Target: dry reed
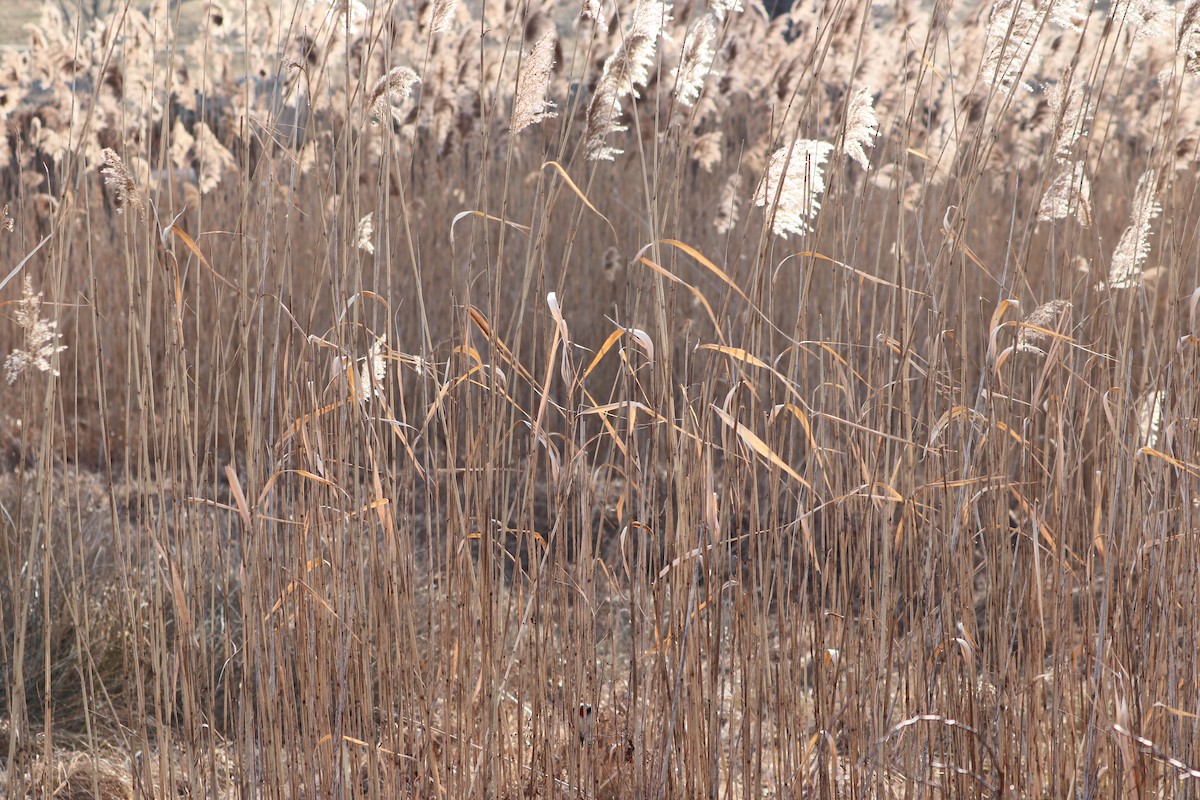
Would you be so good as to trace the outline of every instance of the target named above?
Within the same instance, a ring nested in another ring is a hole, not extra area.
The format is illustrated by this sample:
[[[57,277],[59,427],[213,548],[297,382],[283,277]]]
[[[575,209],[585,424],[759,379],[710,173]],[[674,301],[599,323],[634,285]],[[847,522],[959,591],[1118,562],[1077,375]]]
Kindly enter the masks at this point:
[[[103,18],[49,4],[22,48],[0,52],[1,185],[0,349],[11,377],[0,390],[0,791],[10,797],[964,797],[1171,796],[1200,772],[1196,607],[1200,587],[1195,170],[1200,150],[1196,2],[1178,14],[1160,2],[943,4],[798,3],[774,16],[759,3],[420,4],[255,1],[123,9]]]

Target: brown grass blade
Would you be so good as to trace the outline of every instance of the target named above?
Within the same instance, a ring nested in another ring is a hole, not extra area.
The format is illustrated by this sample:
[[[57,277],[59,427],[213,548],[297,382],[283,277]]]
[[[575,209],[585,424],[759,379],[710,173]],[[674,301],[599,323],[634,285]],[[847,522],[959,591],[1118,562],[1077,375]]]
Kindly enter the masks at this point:
[[[610,333],[601,347],[597,352],[583,373],[581,380],[587,378],[599,364],[604,357],[626,332],[624,329],[618,328]]]
[[[32,258],[52,237],[53,233],[46,236],[27,254],[22,259],[0,282],[0,291],[15,277]]]
[[[749,298],[729,275],[701,253],[690,245],[676,239],[662,239],[644,246],[633,259],[638,262],[646,251],[657,245],[663,244],[671,246],[682,251],[708,270],[744,300],[749,303]]]
[[[529,383],[536,386],[538,383],[536,379],[524,366],[520,364],[507,346],[494,331],[484,314],[473,306],[468,306],[467,311],[472,321],[480,331],[495,347],[507,364],[513,368],[516,373]]]
[[[571,178],[564,167],[558,161],[550,160],[543,163],[542,168],[549,166],[554,168],[568,185],[584,204],[607,224],[614,237],[619,238],[615,229],[610,220],[588,199],[586,195]]]
[[[688,290],[703,307],[721,341],[725,342],[725,336],[717,320],[714,312],[708,300],[699,289],[676,276],[672,273],[644,256],[639,256],[637,261],[647,266],[657,273]]]
[[[709,407],[714,411],[725,425],[735,432],[750,449],[769,463],[778,468],[809,491],[813,491],[811,484],[807,481],[780,457],[759,437],[732,416],[713,404]]]
[[[252,531],[251,514],[237,474],[232,465],[226,465],[225,474],[243,525],[244,532],[248,534]]]
[[[527,236],[531,234],[531,226],[524,225],[496,216],[477,210],[471,210],[458,213],[452,220],[450,228],[450,244],[453,249],[455,242],[454,230],[456,225],[460,220],[470,216],[477,216],[485,220],[498,222],[513,228]]]
[[[862,279],[873,284],[912,294],[919,297],[928,297],[926,293],[913,289],[901,286],[856,268],[850,265],[815,251],[803,251],[788,256],[781,261],[779,266],[793,258],[810,258],[827,262],[847,270]]]
[[[172,224],[167,228],[167,232],[173,233],[198,259],[203,266],[224,286],[239,295],[243,294],[242,290],[218,272],[206,259],[196,243],[188,234],[176,225]]]

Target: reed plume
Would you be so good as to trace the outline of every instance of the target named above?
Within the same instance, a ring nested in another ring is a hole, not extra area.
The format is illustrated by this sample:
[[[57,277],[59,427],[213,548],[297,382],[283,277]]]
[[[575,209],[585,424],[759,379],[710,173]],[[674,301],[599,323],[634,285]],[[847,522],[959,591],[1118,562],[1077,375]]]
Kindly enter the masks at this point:
[[[123,213],[127,206],[141,212],[144,208],[143,200],[131,173],[117,153],[110,148],[104,148],[101,152],[102,163],[101,172],[105,179],[105,184],[112,192],[113,205],[117,213]]]
[[[817,140],[796,140],[790,145],[778,149],[771,156],[767,174],[759,184],[754,197],[755,204],[760,207],[771,205],[772,230],[777,236],[788,236],[792,234],[806,235],[811,229],[811,222],[820,208],[820,198],[826,188],[822,166],[834,148],[829,142]]]
[[[873,98],[869,90],[864,87],[856,90],[848,104],[846,115],[846,127],[842,147],[843,153],[857,162],[865,169],[870,169],[870,164],[864,148],[874,147],[874,140],[879,134],[878,125],[873,106]]]
[[[1146,170],[1138,181],[1132,208],[1130,223],[1121,236],[1114,251],[1107,280],[1107,287],[1114,289],[1134,288],[1140,284],[1144,268],[1144,263],[1150,252],[1149,240],[1151,224],[1162,210],[1156,199],[1158,174],[1156,170]]]
[[[367,98],[367,106],[372,123],[378,124],[386,117],[391,119],[395,112],[393,105],[404,101],[410,96],[414,85],[421,80],[416,72],[404,65],[393,68],[376,82]]]
[[[24,348],[14,348],[5,360],[6,382],[11,385],[28,370],[35,370],[59,376],[59,371],[53,367],[51,359],[57,354],[66,350],[68,345],[58,344],[63,334],[57,330],[57,322],[41,318],[42,292],[34,293],[30,275],[24,275],[22,298],[18,301],[15,319],[24,333]]]
[[[611,134],[625,131],[627,127],[620,124],[622,98],[629,96],[638,99],[637,87],[647,83],[656,52],[658,38],[671,19],[667,5],[659,0],[640,0],[635,9],[629,29],[619,48],[606,61],[588,110],[585,146],[590,160],[612,160],[624,151],[606,143]]]
[[[539,38],[531,50],[526,53],[518,79],[514,100],[512,120],[512,132],[516,133],[543,120],[557,116],[554,103],[547,100],[546,96],[554,63],[553,58],[557,36],[553,30],[547,30]]]

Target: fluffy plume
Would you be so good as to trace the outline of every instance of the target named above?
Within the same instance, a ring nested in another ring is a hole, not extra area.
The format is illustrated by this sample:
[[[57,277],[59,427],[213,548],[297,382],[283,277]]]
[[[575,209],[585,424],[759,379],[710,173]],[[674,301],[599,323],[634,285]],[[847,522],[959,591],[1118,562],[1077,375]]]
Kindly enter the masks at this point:
[[[712,223],[714,230],[719,234],[724,235],[729,233],[737,223],[739,219],[739,209],[740,193],[743,181],[741,173],[735,172],[730,175],[722,189],[716,215]]]
[[[1016,347],[1016,352],[1027,352],[1042,355],[1046,354],[1041,346],[1049,336],[1045,331],[1057,328],[1060,316],[1064,311],[1070,309],[1071,304],[1065,300],[1055,299],[1035,308],[1022,322],[1017,336]]]
[[[716,165],[720,162],[723,156],[722,149],[723,131],[717,130],[697,136],[694,141],[692,149],[692,158],[707,172],[711,173]]]
[[[606,61],[588,110],[588,122],[585,140],[589,160],[612,160],[623,151],[605,143],[610,134],[627,130],[619,122],[621,111],[621,99],[628,95],[638,98],[636,87],[647,83],[655,55],[657,40],[671,18],[666,4],[660,0],[641,0],[635,10],[629,31],[619,48]]]
[[[194,131],[193,158],[198,165],[197,174],[197,186],[201,194],[207,194],[219,185],[225,172],[235,166],[236,160],[230,151],[224,147],[205,122],[197,122]]]
[[[687,34],[683,47],[680,65],[673,72],[676,81],[675,88],[676,97],[683,105],[691,107],[699,96],[707,78],[712,72],[712,66],[715,56],[713,45],[716,32],[712,16],[706,16]]]
[[[1175,12],[1172,4],[1159,0],[1126,0],[1126,2],[1114,3],[1113,14],[1115,19],[1136,27],[1136,39],[1161,37],[1174,32],[1172,22]]]
[[[723,21],[725,16],[732,13],[742,13],[744,10],[741,0],[711,0],[709,7],[711,13],[716,17],[717,21]]]
[[[582,18],[592,20],[596,28],[600,32],[607,32],[609,29],[605,16],[601,0],[585,0],[581,14]]]
[[[375,248],[373,242],[373,212],[369,212],[358,221],[356,232],[356,247],[370,254],[375,254]]]
[[[1032,50],[1042,21],[1042,16],[1031,0],[997,0],[991,11],[987,28],[982,75],[984,82],[1003,93],[1010,93],[1017,85],[1028,91],[1031,87],[1020,80],[1022,71],[1026,66],[1034,67],[1037,60]]]
[[[368,96],[367,101],[370,116],[373,123],[377,124],[394,113],[391,107],[394,102],[402,102],[410,96],[414,84],[420,81],[419,77],[411,68],[400,66],[392,69],[378,80]]]
[[[997,91],[1007,94],[1018,87],[1030,92],[1033,88],[1021,79],[1022,72],[1037,66],[1041,59],[1035,49],[1039,32],[1045,22],[1069,29],[1079,29],[1078,21],[1086,16],[1078,10],[1076,0],[1047,0],[1038,4],[1031,0],[996,0],[989,15],[981,73],[984,83],[995,86]]]
[[[317,160],[317,147],[316,140],[308,140],[301,148],[297,156],[297,168],[301,174],[307,174],[312,170]]]
[[[1138,182],[1132,209],[1130,224],[1122,235],[1114,251],[1107,281],[1108,287],[1114,289],[1133,288],[1140,284],[1143,271],[1143,264],[1149,253],[1149,239],[1151,222],[1162,210],[1156,199],[1157,172],[1152,169],[1146,171]]]
[[[665,39],[671,38],[667,27],[673,19],[671,12],[672,4],[661,0],[639,0],[634,9],[630,30],[631,33],[648,36],[653,39],[661,36]]]
[[[1084,162],[1078,161],[1067,165],[1052,182],[1043,196],[1038,213],[1038,219],[1042,221],[1050,221],[1067,218],[1073,212],[1083,228],[1090,228],[1093,219],[1090,182],[1084,171]]]
[[[447,32],[452,29],[458,0],[434,0],[430,20],[430,33],[440,33]]]
[[[329,0],[330,13],[336,29],[347,33],[352,37],[358,34],[362,24],[369,18],[369,9],[362,0]]]
[[[1138,407],[1138,426],[1139,440],[1143,446],[1153,447],[1157,442],[1163,419],[1166,396],[1165,390],[1153,390],[1144,395]]]
[[[171,130],[169,150],[172,163],[178,170],[187,170],[192,168],[191,153],[195,139],[188,131],[181,117],[176,117]]]
[[[103,164],[101,172],[105,180],[105,185],[112,191],[113,205],[118,213],[123,213],[126,205],[140,211],[144,208],[143,201],[132,175],[116,152],[110,148],[105,148],[100,152]]]
[[[1050,109],[1054,112],[1056,121],[1054,143],[1053,147],[1055,158],[1061,161],[1068,157],[1080,135],[1092,110],[1090,103],[1086,102],[1082,86],[1078,84],[1072,85],[1068,91],[1063,84],[1059,83],[1049,88],[1046,93]]]
[[[772,153],[767,174],[758,187],[754,199],[755,204],[760,207],[775,203],[772,230],[776,235],[785,236],[797,233],[803,236],[811,229],[810,224],[820,207],[820,197],[825,188],[822,166],[834,148],[832,144],[818,140],[799,140]]]
[[[603,260],[602,273],[606,282],[610,283],[615,283],[623,263],[622,256],[615,246],[610,246],[605,252]]]
[[[1079,0],[1049,0],[1049,22],[1065,29],[1081,31],[1081,23],[1086,19],[1087,13],[1079,8]]]
[[[1188,74],[1195,75],[1200,74],[1200,0],[1191,0],[1186,7],[1181,20],[1178,36],[1177,47],[1177,55],[1182,55],[1184,59],[1184,71]]]
[[[62,334],[56,330],[57,322],[41,318],[42,293],[34,294],[31,279],[27,274],[23,282],[23,294],[14,317],[24,332],[26,349],[15,349],[6,357],[5,370],[7,383],[11,385],[29,368],[59,376],[59,372],[52,367],[51,359],[54,355],[67,349],[66,345],[58,344]]]
[[[848,105],[846,128],[842,149],[843,153],[856,161],[865,169],[870,169],[870,164],[864,147],[873,147],[875,138],[879,133],[877,120],[873,107],[873,97],[866,88],[860,88],[852,97]]]
[[[602,79],[588,107],[585,141],[588,160],[614,160],[616,155],[623,153],[621,149],[608,145],[606,140],[609,135],[627,130],[626,126],[620,124],[621,109],[619,96],[612,88],[611,82]]]
[[[545,99],[549,85],[556,39],[555,30],[547,30],[537,41],[531,51],[526,54],[519,74],[517,91],[514,100],[512,124],[512,132],[516,133],[529,126],[558,115],[553,111],[555,104]]]
[[[386,377],[386,361],[384,355],[386,344],[386,333],[376,339],[369,349],[367,357],[360,360],[361,364],[360,372],[358,376],[358,396],[363,402],[368,403],[375,397],[382,397],[384,393],[383,382]]]

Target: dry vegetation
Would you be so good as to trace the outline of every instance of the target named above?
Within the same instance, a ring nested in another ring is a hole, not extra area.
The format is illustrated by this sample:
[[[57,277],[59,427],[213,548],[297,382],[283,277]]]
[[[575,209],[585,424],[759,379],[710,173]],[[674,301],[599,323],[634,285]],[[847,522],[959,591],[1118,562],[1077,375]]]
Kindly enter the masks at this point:
[[[209,7],[195,35],[178,34],[166,2],[94,20],[49,9],[0,67],[4,215],[0,261],[0,792],[15,797],[465,798],[1154,797],[1189,792],[1200,771],[1200,497],[1196,168],[1200,143],[1200,2],[810,2],[773,19],[756,0],[426,2],[245,2]]]

